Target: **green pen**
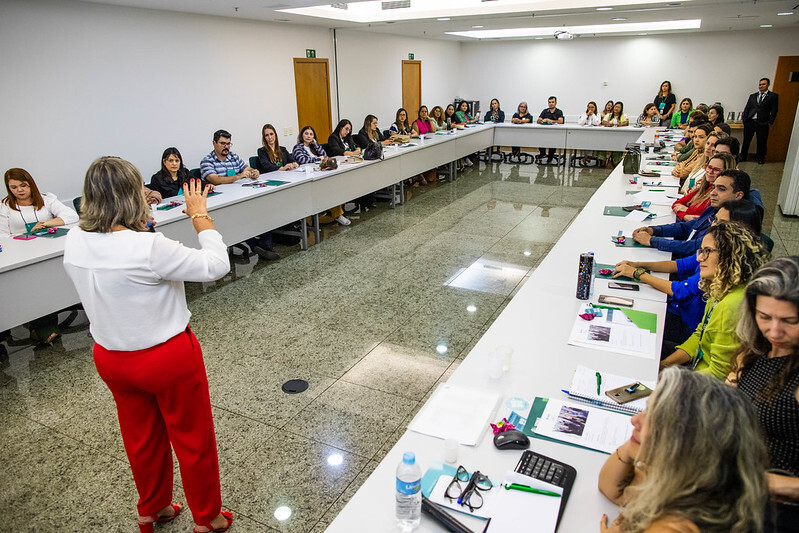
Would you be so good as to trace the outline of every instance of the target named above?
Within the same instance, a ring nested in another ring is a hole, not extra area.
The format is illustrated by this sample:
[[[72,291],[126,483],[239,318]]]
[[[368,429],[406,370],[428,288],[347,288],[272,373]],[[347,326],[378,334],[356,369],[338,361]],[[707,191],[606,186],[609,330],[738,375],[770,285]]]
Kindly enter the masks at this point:
[[[510,484],[505,484],[505,490],[516,490],[538,494],[548,496],[561,497],[562,495],[558,493],[550,491],[535,488],[519,484],[514,483]]]
[[[650,189],[649,192],[665,192],[665,189]]]
[[[600,393],[600,389],[602,380],[601,374],[598,372],[596,372],[597,390],[597,395],[601,394]]]

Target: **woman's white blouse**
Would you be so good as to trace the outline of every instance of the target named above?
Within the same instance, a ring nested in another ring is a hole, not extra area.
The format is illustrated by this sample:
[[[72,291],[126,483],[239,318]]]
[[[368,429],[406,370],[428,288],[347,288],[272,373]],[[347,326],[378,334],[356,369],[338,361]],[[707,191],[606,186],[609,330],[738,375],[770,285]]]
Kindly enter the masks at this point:
[[[578,119],[578,125],[582,125],[595,126],[601,125],[601,119],[598,114],[588,115],[584,112]]]
[[[47,221],[57,217],[61,217],[65,225],[78,223],[78,215],[73,209],[60,202],[54,194],[45,192],[42,196],[45,206],[37,211],[33,206],[19,206],[20,211],[14,210],[4,202],[0,203],[0,236],[20,235],[26,233],[25,224],[40,221]]]
[[[75,286],[90,322],[90,331],[95,341],[109,351],[132,351],[148,348],[164,342],[185,329],[191,315],[186,304],[183,281],[207,282],[222,278],[230,269],[226,247],[220,234],[214,230],[203,230],[198,236],[201,249],[190,248],[159,233],[141,232],[126,230],[108,233],[86,232],[74,227],[65,237],[64,266]]]

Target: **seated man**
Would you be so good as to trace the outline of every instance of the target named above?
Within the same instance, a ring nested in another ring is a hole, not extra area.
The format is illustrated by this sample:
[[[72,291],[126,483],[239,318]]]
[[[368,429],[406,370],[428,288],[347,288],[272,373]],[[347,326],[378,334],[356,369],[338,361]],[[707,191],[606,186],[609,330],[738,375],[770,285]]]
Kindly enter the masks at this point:
[[[538,124],[564,124],[564,116],[562,111],[556,107],[557,103],[557,98],[554,96],[550,96],[548,100],[548,107],[541,112],[537,121]],[[547,148],[539,148],[540,159],[547,155],[547,164],[552,163],[556,150],[555,148],[549,148],[547,153]]]
[[[259,177],[258,170],[251,168],[236,154],[229,150],[232,145],[230,132],[220,129],[215,132],[213,138],[213,151],[203,158],[200,165],[201,178],[215,185],[231,183],[243,178],[255,179]],[[281,257],[273,250],[271,231],[245,241],[251,250],[264,260],[276,260]]]
[[[737,138],[729,136],[722,139],[719,139],[714,147],[715,153],[723,152],[727,152],[734,156],[737,162],[739,156],[740,146],[740,142]]]
[[[700,217],[687,222],[680,222],[655,226],[647,226],[636,229],[633,233],[633,239],[642,245],[673,253],[675,259],[685,257],[695,253],[700,247],[702,239],[715,219],[715,211],[723,202],[742,199],[750,199],[751,180],[748,174],[741,170],[723,170],[716,179],[710,194],[710,206],[703,211]],[[665,237],[673,237],[673,241]]]
[[[231,143],[231,134],[225,130],[220,129],[215,132],[213,138],[213,151],[202,159],[200,166],[201,172],[201,178],[215,185],[232,183],[242,178],[256,179],[259,175],[258,171],[248,166],[237,154],[230,152]]]

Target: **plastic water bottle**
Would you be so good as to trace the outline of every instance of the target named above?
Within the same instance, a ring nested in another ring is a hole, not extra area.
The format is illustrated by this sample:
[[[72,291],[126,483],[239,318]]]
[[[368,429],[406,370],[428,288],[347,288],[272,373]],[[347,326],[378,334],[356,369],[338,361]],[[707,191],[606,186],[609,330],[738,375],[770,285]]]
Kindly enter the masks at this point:
[[[421,518],[421,481],[422,473],[415,461],[415,454],[411,452],[404,452],[402,461],[397,468],[396,481],[396,517],[398,525],[402,532],[411,532],[419,526]]]

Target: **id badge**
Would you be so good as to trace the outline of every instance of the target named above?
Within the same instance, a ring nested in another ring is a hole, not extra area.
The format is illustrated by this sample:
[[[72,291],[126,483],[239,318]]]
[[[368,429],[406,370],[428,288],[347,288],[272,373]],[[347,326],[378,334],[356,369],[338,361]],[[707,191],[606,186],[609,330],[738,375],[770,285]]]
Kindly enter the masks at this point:
[[[31,233],[33,228],[37,223],[38,222],[32,222],[30,223],[25,223],[26,233]]]
[[[237,173],[233,170],[235,169],[227,169],[227,174],[225,174],[229,177],[233,176]]]
[[[699,348],[696,356],[692,362],[692,370],[695,370],[700,361],[703,359],[703,352],[701,348]]]

